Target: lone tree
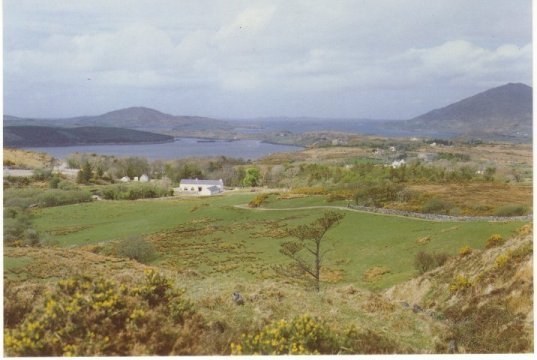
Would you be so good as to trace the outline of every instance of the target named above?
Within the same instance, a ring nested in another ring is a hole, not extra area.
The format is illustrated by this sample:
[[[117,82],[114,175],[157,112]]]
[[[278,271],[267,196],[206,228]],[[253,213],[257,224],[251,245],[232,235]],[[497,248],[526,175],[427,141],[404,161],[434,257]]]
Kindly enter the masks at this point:
[[[313,286],[316,291],[320,291],[320,276],[323,258],[327,251],[321,251],[321,244],[328,230],[339,223],[344,216],[332,211],[328,211],[320,218],[307,225],[301,225],[293,229],[289,229],[289,234],[299,240],[287,241],[281,244],[280,252],[287,257],[294,261],[287,266],[281,266],[275,268],[277,272],[284,275],[308,282]]]
[[[259,169],[255,168],[249,168],[247,169],[246,170],[245,175],[242,181],[243,186],[247,186],[252,187],[258,186],[260,183],[260,177],[261,177]]]

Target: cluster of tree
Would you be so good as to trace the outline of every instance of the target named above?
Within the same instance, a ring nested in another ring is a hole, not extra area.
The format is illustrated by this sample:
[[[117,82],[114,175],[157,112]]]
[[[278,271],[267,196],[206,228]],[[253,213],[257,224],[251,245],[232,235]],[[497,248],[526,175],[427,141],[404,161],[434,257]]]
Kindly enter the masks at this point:
[[[163,182],[158,183],[134,183],[124,184],[117,184],[107,185],[98,189],[98,194],[107,200],[131,200],[162,197],[173,195],[173,190]]]
[[[111,156],[103,156],[95,154],[73,154],[67,158],[66,162],[70,168],[80,169],[77,179],[79,183],[97,182],[99,180],[111,181],[127,176],[131,179],[146,174],[152,179],[158,179],[167,178],[176,183],[185,178],[212,179],[223,179],[225,184],[231,186],[258,186],[260,175],[254,172],[246,173],[248,163],[243,160],[230,158],[223,156],[215,158],[190,158],[166,161],[161,160],[149,161],[145,158],[135,157],[118,158]]]

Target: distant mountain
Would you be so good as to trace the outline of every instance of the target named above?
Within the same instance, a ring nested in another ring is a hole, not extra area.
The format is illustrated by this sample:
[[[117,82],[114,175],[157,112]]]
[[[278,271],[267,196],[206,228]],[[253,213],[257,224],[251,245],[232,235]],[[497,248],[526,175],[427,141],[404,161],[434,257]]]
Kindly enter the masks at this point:
[[[532,129],[532,88],[524,84],[518,83],[510,83],[505,85],[487,90],[442,108],[433,110],[420,116],[406,121],[398,122],[402,128],[409,130],[430,130],[460,134],[492,136],[497,135],[520,137],[531,137]]]
[[[129,129],[109,127],[88,127],[66,128],[38,126],[8,126],[4,128],[4,146],[9,147],[30,147],[53,146],[83,145],[94,144],[112,144],[155,143],[173,141],[174,138],[171,136]]]
[[[93,126],[112,127],[158,131],[164,130],[173,131],[225,130],[232,128],[226,121],[203,117],[189,116],[176,116],[163,113],[156,110],[143,107],[131,107],[129,108],[113,111],[97,116],[86,116],[56,119],[47,119],[19,118],[12,116],[4,115],[4,126],[30,125],[35,126],[39,125],[46,126],[69,127]]]

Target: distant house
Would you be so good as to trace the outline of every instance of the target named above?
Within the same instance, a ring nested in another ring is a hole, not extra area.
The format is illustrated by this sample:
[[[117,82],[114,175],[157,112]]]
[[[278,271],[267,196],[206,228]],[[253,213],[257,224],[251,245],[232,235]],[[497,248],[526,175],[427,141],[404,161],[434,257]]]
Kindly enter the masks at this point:
[[[130,182],[131,179],[127,176],[125,176],[121,178],[120,181],[123,182]]]
[[[178,188],[174,188],[174,194],[194,194],[199,195],[208,196],[216,194],[223,192],[224,188],[224,184],[222,179],[218,180],[209,180],[187,179],[182,179]]]
[[[396,168],[398,168],[406,164],[406,161],[403,159],[399,160],[396,160],[392,162],[391,167],[395,169]]]
[[[139,181],[142,182],[148,182],[149,180],[149,179],[148,175],[144,174],[140,176]]]

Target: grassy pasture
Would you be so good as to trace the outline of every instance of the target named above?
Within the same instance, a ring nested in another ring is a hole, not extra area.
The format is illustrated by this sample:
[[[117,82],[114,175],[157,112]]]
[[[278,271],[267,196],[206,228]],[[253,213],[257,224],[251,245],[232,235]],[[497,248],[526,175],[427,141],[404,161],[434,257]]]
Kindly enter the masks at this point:
[[[185,273],[191,272],[203,277],[219,277],[232,281],[273,280],[277,277],[270,266],[288,261],[279,252],[279,245],[285,238],[285,227],[310,222],[321,214],[322,209],[273,211],[238,209],[231,205],[247,203],[255,195],[241,194],[209,198],[174,199],[143,201],[105,201],[42,209],[35,212],[35,223],[38,230],[50,234],[64,247],[72,247],[96,244],[140,234],[153,243],[159,255],[153,264]],[[433,222],[407,218],[345,211],[346,215],[341,224],[328,233],[325,249],[331,249],[326,256],[324,275],[325,283],[353,284],[370,289],[382,289],[415,276],[414,261],[415,254],[421,250],[447,252],[453,255],[465,244],[473,248],[483,248],[486,240],[492,234],[497,233],[505,237],[521,226],[521,222],[492,223],[482,222],[461,223]],[[296,206],[314,205],[317,200],[302,199],[274,200],[273,205],[290,201]],[[365,274],[375,266],[389,269],[372,281]],[[428,242],[417,241],[426,237],[430,238]]]

